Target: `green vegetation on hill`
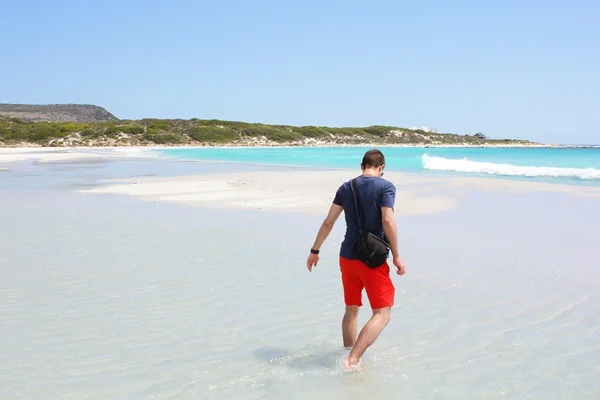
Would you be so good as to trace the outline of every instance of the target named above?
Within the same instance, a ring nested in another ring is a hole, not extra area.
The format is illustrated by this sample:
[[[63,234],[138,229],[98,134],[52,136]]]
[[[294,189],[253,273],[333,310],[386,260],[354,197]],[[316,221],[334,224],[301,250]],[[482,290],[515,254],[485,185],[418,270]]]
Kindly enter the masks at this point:
[[[442,145],[525,144],[529,142],[508,139],[500,140],[490,140],[480,133],[473,135],[441,134],[388,126],[374,126],[362,128],[335,128],[311,126],[293,127],[295,126],[258,124],[230,121],[192,119],[188,120],[172,120],[144,119],[136,121],[126,120],[85,123],[59,122],[32,122],[10,117],[0,116],[0,146],[11,146],[29,143],[44,146],[100,146],[165,145],[314,145],[322,144],[339,145],[357,144],[376,145],[410,144],[419,145]]]

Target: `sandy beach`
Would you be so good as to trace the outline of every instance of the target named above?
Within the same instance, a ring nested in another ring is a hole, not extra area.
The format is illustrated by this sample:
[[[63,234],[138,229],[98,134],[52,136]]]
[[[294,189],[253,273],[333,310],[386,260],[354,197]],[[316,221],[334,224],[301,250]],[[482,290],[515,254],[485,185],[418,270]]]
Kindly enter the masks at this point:
[[[596,341],[600,332],[599,266],[595,250],[600,188],[496,179],[436,176],[387,172],[384,176],[396,185],[400,249],[407,264],[407,275],[393,278],[398,292],[390,324],[363,360],[363,373],[345,373],[340,365],[344,358],[339,325],[344,308],[337,256],[344,231],[341,218],[322,250],[320,266],[310,275],[304,265],[307,251],[339,185],[359,172],[180,161],[146,157],[140,149],[0,149],[0,206],[4,211],[0,225],[0,361],[0,398],[71,399],[146,398],[207,399],[361,399],[369,396],[388,399],[444,398],[558,398],[591,399],[600,397],[600,349]],[[364,323],[369,315],[367,301],[359,319]]]
[[[38,162],[58,162],[62,161],[66,162],[95,159],[96,160],[123,157],[123,155],[134,156],[145,152],[145,148],[129,148],[125,147],[115,148],[59,148],[37,147],[28,147],[26,148],[0,148],[0,165],[3,164],[30,160]]]
[[[258,172],[161,178],[133,179],[126,179],[82,192],[127,195],[150,201],[164,201],[194,206],[296,212],[321,215],[327,210],[341,182],[347,181],[356,175],[356,171],[295,171],[275,172],[268,173]],[[537,191],[563,193],[570,195],[600,199],[600,187],[577,187],[565,185],[521,182],[505,180],[478,178],[455,178],[449,179],[416,177],[401,173],[390,172],[385,176],[397,186],[397,215],[419,215],[449,210],[456,207],[460,198],[471,190],[492,191],[503,193],[523,194]]]

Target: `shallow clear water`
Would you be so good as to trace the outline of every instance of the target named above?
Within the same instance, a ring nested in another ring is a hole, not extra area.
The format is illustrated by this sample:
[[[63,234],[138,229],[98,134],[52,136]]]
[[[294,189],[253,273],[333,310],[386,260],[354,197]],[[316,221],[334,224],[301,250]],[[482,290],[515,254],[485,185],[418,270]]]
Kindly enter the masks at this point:
[[[322,219],[307,215],[193,208],[121,197],[72,194],[72,189],[98,183],[99,176],[132,176],[141,173],[197,173],[192,164],[155,160],[152,167],[143,161],[88,164],[36,165],[0,175],[0,206],[2,210],[0,235],[0,398],[72,399],[146,398],[255,399],[356,399],[557,398],[592,399],[600,397],[600,305],[595,231],[600,221],[597,200],[543,193],[516,195],[471,192],[456,210],[424,216],[399,218],[400,241],[409,274],[393,278],[398,290],[391,323],[363,359],[363,373],[343,373],[340,324],[344,306],[336,254],[344,229],[338,224],[323,249],[320,266],[312,273],[305,271],[305,256]],[[367,301],[359,322],[369,318]]]

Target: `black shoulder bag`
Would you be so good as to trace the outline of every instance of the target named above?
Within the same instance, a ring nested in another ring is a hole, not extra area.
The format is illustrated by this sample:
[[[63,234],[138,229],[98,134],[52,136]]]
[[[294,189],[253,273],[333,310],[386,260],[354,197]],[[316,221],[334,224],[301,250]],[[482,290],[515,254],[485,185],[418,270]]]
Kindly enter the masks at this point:
[[[355,249],[355,256],[361,261],[371,268],[377,268],[386,262],[389,252],[389,247],[387,242],[378,236],[370,232],[364,232],[361,220],[362,211],[358,197],[357,182],[356,178],[352,180],[352,187],[359,226],[359,237],[358,237]]]

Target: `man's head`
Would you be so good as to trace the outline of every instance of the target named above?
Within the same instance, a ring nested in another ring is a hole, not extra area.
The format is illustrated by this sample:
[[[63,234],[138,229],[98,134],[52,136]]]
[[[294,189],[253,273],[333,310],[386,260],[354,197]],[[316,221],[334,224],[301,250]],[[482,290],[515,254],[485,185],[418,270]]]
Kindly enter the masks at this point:
[[[363,172],[367,171],[375,173],[379,176],[383,175],[383,170],[385,166],[385,158],[382,152],[376,149],[373,149],[368,151],[364,154],[363,159],[361,164],[361,168]]]

